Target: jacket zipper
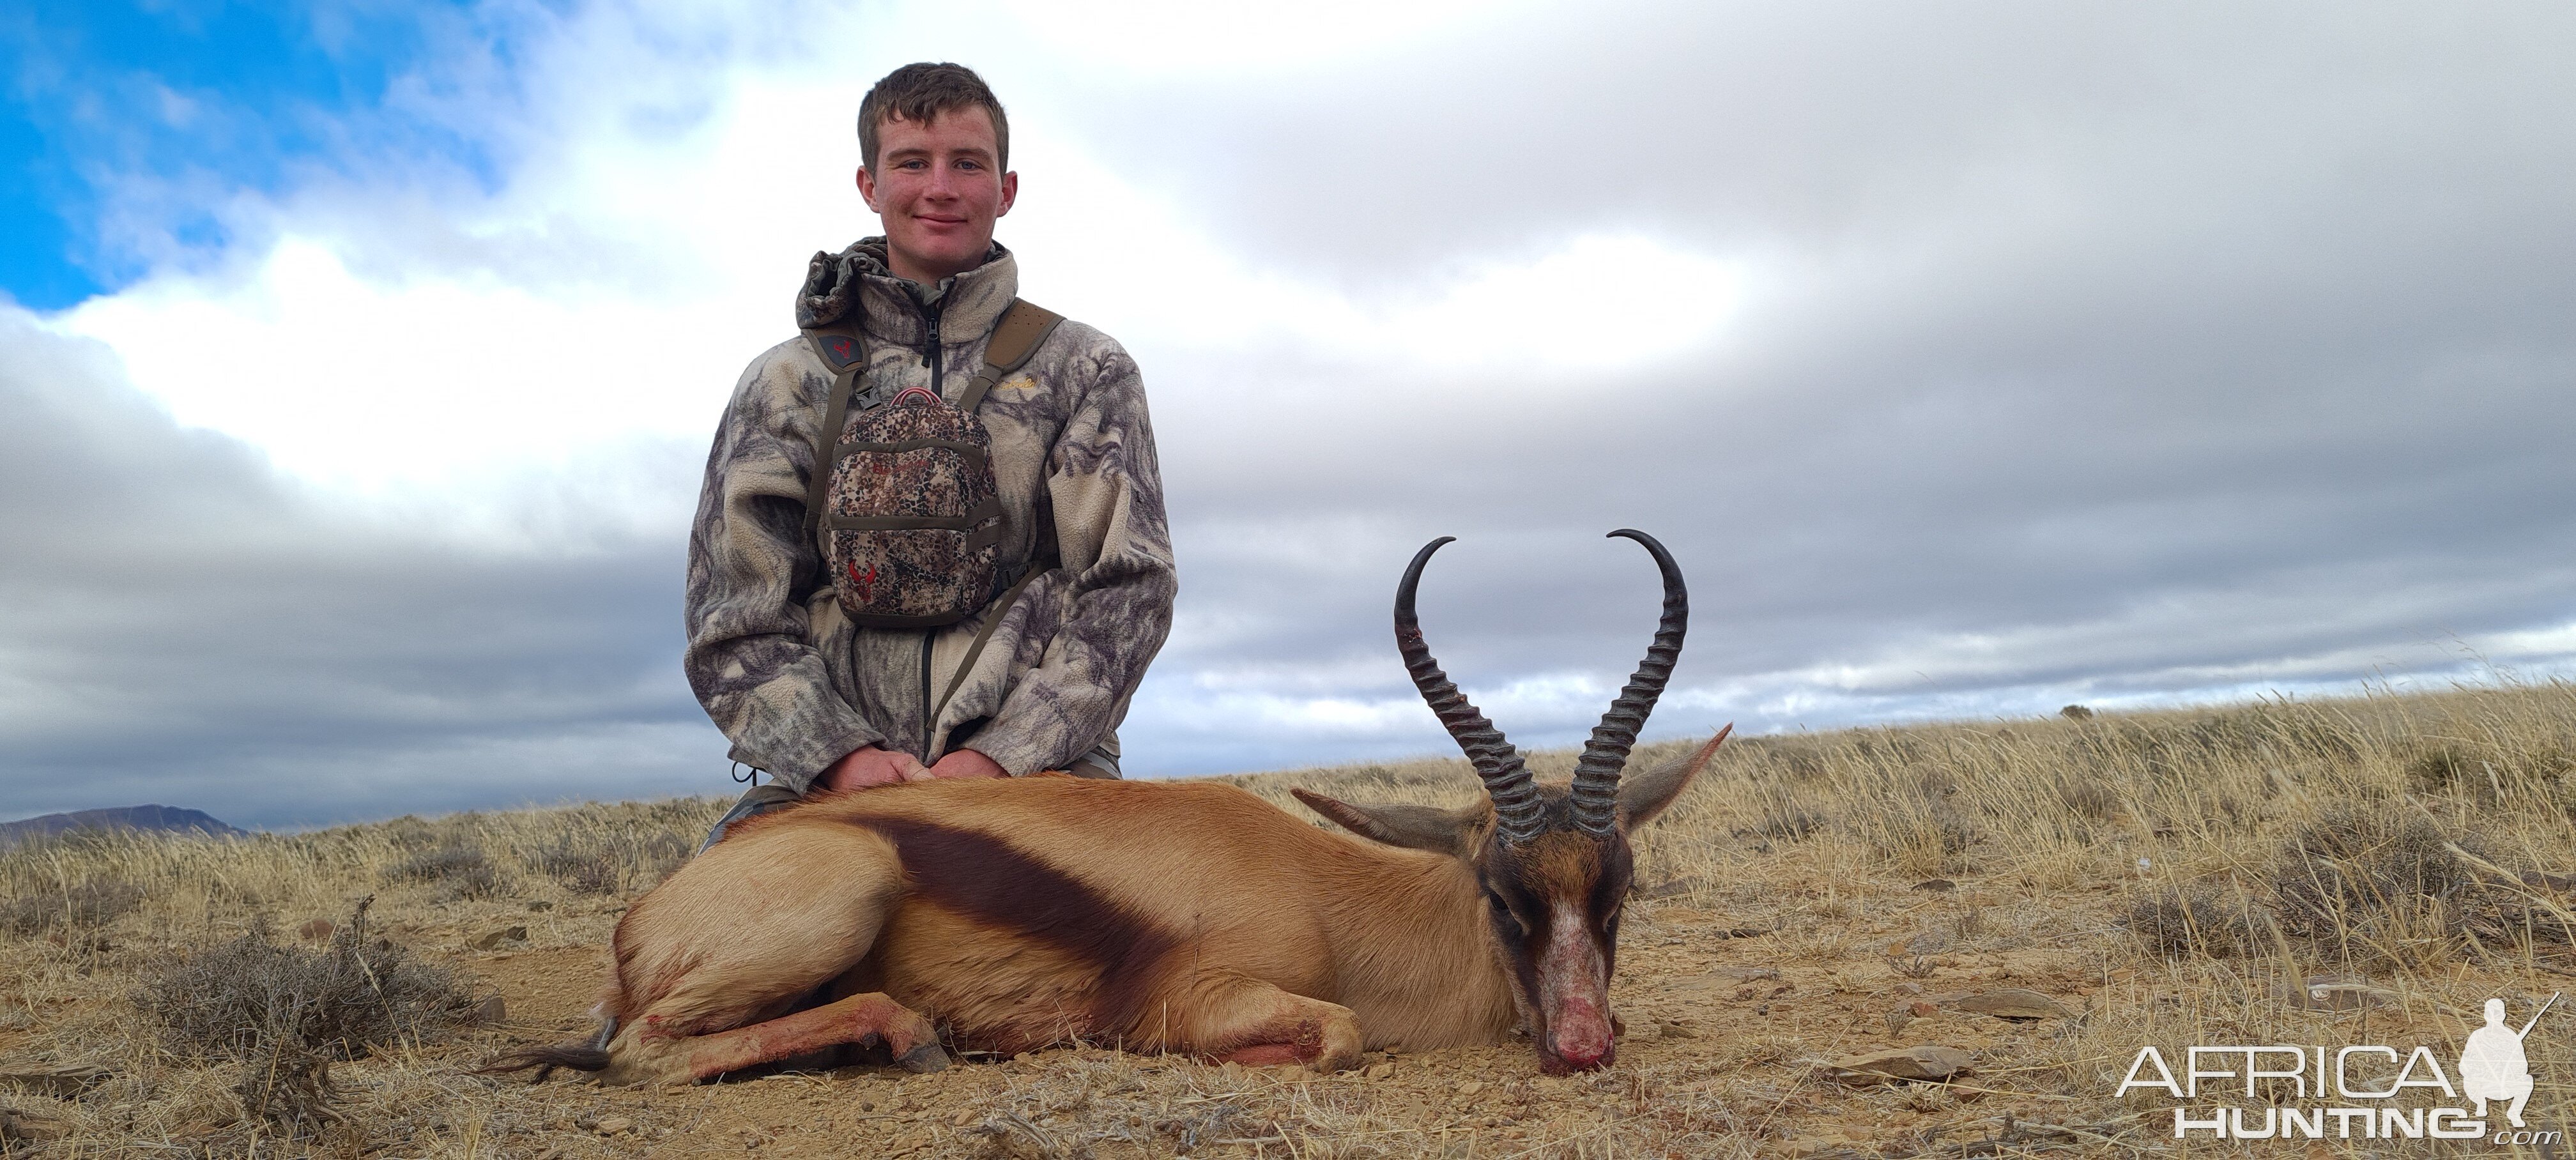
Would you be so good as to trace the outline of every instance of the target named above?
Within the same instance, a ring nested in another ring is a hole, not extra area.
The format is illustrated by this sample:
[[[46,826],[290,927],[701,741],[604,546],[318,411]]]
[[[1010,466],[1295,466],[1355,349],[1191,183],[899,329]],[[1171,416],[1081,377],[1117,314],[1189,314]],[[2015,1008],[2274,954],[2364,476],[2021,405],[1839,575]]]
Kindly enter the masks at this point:
[[[934,725],[932,699],[932,651],[938,629],[924,629],[921,646],[921,760],[926,764],[936,763],[931,751]],[[944,400],[940,322],[945,302],[920,307],[926,327],[925,358],[931,392]]]

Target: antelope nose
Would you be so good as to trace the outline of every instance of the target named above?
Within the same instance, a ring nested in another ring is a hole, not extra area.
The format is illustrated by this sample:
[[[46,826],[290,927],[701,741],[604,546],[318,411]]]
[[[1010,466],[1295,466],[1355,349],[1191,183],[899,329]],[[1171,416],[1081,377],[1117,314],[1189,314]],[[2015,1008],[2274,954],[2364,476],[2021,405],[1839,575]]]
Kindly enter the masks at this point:
[[[1613,1034],[1608,1020],[1595,1008],[1588,1004],[1569,1004],[1550,1028],[1549,1043],[1551,1049],[1566,1065],[1579,1070],[1600,1066],[1612,1050]]]

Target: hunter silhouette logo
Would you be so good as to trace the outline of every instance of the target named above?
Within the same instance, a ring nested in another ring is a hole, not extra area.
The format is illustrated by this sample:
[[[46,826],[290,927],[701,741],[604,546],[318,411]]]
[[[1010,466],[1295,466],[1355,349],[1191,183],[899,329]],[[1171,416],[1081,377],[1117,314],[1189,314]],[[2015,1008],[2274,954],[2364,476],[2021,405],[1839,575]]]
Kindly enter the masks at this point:
[[[2509,1102],[2504,1114],[2514,1128],[2527,1127],[2522,1113],[2534,1086],[2523,1041],[2558,995],[2554,994],[2517,1032],[2505,1024],[2506,1005],[2501,998],[2489,998],[2484,1005],[2485,1025],[2468,1036],[2458,1063],[2462,1092],[2475,1103],[2476,1115],[2485,1117],[2489,1100]]]

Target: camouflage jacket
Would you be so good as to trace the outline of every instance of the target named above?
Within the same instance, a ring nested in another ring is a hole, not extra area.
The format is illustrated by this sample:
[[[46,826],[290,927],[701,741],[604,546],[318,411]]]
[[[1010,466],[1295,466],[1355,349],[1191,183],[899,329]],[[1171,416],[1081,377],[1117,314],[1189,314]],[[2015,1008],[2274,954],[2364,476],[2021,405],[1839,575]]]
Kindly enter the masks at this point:
[[[1138,367],[1114,339],[1068,320],[977,408],[989,432],[1006,525],[999,561],[1009,576],[1054,561],[1009,604],[935,630],[857,628],[842,614],[803,520],[830,375],[801,337],[777,344],[752,362],[739,380],[713,443],[688,549],[685,673],[707,713],[732,742],[732,758],[771,773],[798,793],[840,756],[871,743],[926,759],[969,745],[1015,775],[1068,766],[1109,736],[1170,627],[1176,580],[1152,435]],[[953,402],[981,365],[987,337],[1016,294],[1016,259],[997,244],[983,266],[925,289],[888,273],[882,238],[814,257],[795,306],[799,327],[829,326],[862,312],[870,350],[851,407],[876,404],[913,385],[931,385]],[[1002,619],[956,693],[933,714],[985,617]]]

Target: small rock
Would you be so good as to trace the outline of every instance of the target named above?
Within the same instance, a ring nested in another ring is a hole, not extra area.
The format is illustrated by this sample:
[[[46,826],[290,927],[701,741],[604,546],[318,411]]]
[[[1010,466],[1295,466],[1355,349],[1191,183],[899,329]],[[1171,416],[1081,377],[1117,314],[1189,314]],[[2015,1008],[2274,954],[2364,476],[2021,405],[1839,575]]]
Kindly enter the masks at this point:
[[[336,924],[329,918],[316,918],[303,923],[298,929],[299,937],[306,941],[321,941],[329,939],[336,930]]]
[[[2312,977],[2306,980],[2303,989],[2292,996],[2295,1002],[2311,1010],[2350,1011],[2381,1008],[2395,1005],[2399,999],[2394,993],[2357,981],[2332,977]]]
[[[2009,1019],[2067,1018],[2074,1013],[2045,994],[2025,988],[2005,988],[1971,995],[1953,1001],[1950,1005],[1954,1009]]]
[[[1753,999],[1756,993],[1755,988],[1747,986],[1739,988],[1732,997],[1737,1001],[1749,1001]]]
[[[1883,1082],[1888,1079],[1921,1080],[1941,1080],[1968,1070],[1971,1062],[1971,1053],[1959,1048],[1933,1045],[1922,1045],[1871,1053],[1838,1061],[1831,1066],[1847,1081],[1863,1083]]]
[[[491,951],[512,943],[524,943],[527,939],[527,929],[523,924],[493,930],[469,942],[470,949],[481,951]]]
[[[553,909],[554,904],[548,900],[539,899],[530,901],[527,905],[527,909],[531,912],[545,912]]]
[[[1373,1080],[1385,1080],[1391,1078],[1394,1073],[1393,1063],[1379,1063],[1367,1068],[1365,1072],[1366,1078]]]
[[[628,1131],[632,1126],[632,1120],[621,1116],[606,1116],[598,1119],[593,1126],[593,1131],[602,1136],[615,1136]]]
[[[1906,1009],[1908,1014],[1917,1018],[1925,1018],[1937,1015],[1939,1010],[1933,1003],[1918,1001],[1909,1005]]]
[[[505,1022],[507,1018],[507,1009],[504,997],[498,994],[492,994],[484,997],[476,1003],[472,1011],[471,1018],[475,1023],[489,1025]]]
[[[1914,996],[1924,994],[1924,989],[1920,984],[1912,982],[1901,982],[1894,985],[1891,989],[1893,993],[1905,996]]]

